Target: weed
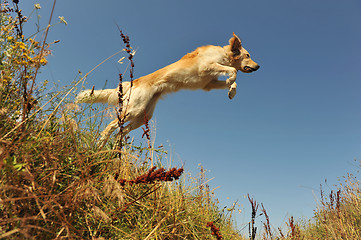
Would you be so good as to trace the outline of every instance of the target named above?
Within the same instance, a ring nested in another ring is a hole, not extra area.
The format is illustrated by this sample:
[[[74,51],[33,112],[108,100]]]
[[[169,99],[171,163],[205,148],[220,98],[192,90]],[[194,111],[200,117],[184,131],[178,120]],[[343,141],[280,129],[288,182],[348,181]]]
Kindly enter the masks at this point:
[[[210,227],[212,232],[212,235],[216,236],[217,240],[219,240],[223,239],[222,235],[220,233],[220,229],[215,226],[213,222],[208,222],[207,225],[207,227]]]
[[[264,216],[265,216],[266,222],[265,221],[263,225],[264,229],[265,233],[264,232],[264,237],[265,239],[270,238],[268,239],[273,239],[273,236],[270,223],[270,220],[266,210],[263,204],[261,204],[262,210],[261,210]]]
[[[251,204],[252,209],[251,218],[251,222],[249,224],[249,238],[252,240],[254,240],[256,236],[257,228],[256,226],[255,228],[255,220],[257,212],[259,205],[252,197],[251,199],[248,193],[248,199]]]
[[[292,215],[289,219],[289,222],[287,224],[290,229],[289,239],[290,238],[292,240],[296,239],[294,240],[302,239],[300,231],[298,226],[296,225],[298,224],[295,224],[293,216]]]
[[[144,184],[152,184],[156,181],[169,181],[178,180],[184,170],[183,168],[178,168],[180,169],[173,168],[166,172],[164,168],[161,168],[157,170],[154,169],[158,168],[154,166],[145,174],[141,176],[140,176],[133,180],[130,180],[120,179],[119,182],[124,187],[125,183],[129,183],[130,185],[135,184],[143,183]]]

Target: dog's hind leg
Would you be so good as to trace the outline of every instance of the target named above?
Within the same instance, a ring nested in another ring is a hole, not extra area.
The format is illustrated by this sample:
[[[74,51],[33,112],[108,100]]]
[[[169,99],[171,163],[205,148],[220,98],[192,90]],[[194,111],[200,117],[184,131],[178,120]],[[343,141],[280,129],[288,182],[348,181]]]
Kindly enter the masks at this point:
[[[119,121],[117,118],[110,123],[108,125],[105,129],[101,134],[101,137],[99,141],[99,146],[102,147],[103,147],[108,140],[110,136],[119,126]]]
[[[144,124],[144,117],[142,118],[137,118],[133,120],[126,125],[123,130],[123,135],[127,134],[131,131],[138,128]]]
[[[108,125],[103,131],[101,134],[101,136],[99,142],[99,146],[102,147],[104,146],[113,132],[118,128],[119,128],[119,122],[118,118],[108,124]],[[126,119],[127,123],[129,120],[129,123],[125,126],[124,127],[122,131],[122,135],[124,136],[130,132],[131,131],[138,128],[142,125],[144,124],[144,117],[142,114],[142,117],[133,118],[129,119]]]
[[[99,140],[99,146],[102,147],[104,146],[113,132],[118,128],[119,128],[119,121],[117,118],[110,123],[108,125],[103,131]],[[139,126],[138,125],[133,123],[129,123],[128,125],[123,128],[122,133],[123,137],[124,136],[130,132],[132,130],[137,128],[143,124],[141,122]]]

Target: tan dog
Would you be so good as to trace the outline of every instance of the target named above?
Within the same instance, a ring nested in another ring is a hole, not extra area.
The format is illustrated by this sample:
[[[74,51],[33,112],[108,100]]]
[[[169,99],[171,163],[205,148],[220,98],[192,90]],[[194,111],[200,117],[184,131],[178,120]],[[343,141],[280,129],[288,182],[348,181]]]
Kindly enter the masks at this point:
[[[196,50],[186,55],[178,61],[148,75],[139,78],[133,81],[132,88],[130,82],[123,82],[122,86],[123,94],[123,110],[120,117],[129,123],[124,127],[123,133],[126,134],[144,124],[146,119],[151,119],[157,102],[160,98],[166,94],[178,91],[182,89],[188,89],[192,90],[201,89],[208,91],[214,89],[228,89],[228,95],[231,100],[236,94],[236,84],[235,82],[238,70],[247,73],[256,71],[260,66],[252,60],[248,52],[242,47],[240,39],[233,33],[233,37],[229,40],[229,44],[223,47],[210,45],[197,48]],[[111,104],[115,105],[119,104],[118,93],[119,88],[91,91],[93,90],[86,90],[80,93],[77,97],[77,103],[85,102],[88,103],[98,102]],[[101,140],[104,144],[111,134],[118,126],[118,118],[108,125],[101,135]],[[219,81],[218,77],[222,75],[228,75],[229,78],[225,81]]]

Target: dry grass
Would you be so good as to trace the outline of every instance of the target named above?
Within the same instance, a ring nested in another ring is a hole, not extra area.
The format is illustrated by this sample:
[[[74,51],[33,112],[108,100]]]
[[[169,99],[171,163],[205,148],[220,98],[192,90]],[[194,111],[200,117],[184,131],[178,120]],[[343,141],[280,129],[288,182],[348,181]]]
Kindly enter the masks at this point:
[[[304,239],[361,239],[361,191],[359,182],[353,175],[348,175],[340,184],[336,191],[331,191],[327,198],[324,195],[321,188],[321,199],[316,211],[315,212],[314,220],[304,226],[302,232],[304,236]]]

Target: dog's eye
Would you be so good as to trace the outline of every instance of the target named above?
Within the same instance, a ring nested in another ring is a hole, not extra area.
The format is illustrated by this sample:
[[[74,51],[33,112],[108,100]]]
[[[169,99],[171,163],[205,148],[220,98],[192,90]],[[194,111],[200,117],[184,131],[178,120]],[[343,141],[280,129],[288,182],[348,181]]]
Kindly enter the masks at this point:
[[[249,58],[251,56],[248,54],[246,54],[246,57]]]

